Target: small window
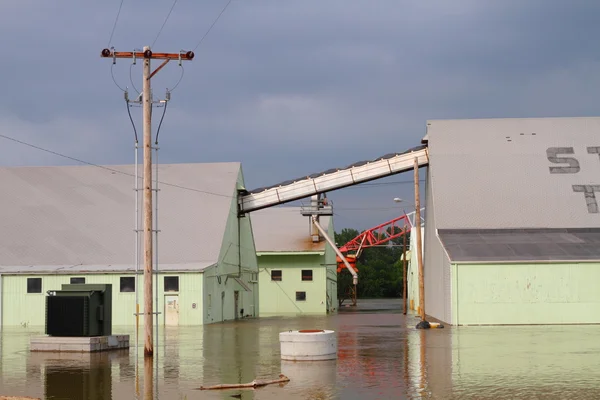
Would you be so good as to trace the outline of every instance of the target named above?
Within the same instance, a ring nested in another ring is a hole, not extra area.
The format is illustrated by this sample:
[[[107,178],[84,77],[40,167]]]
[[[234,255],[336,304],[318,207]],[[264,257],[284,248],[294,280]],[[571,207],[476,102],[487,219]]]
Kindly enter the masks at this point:
[[[306,292],[302,291],[303,292],[296,292],[296,301],[306,301]]]
[[[302,277],[302,281],[312,281],[313,279],[313,271],[311,270],[302,270],[301,273]]]
[[[120,292],[135,292],[135,277],[120,277]]]
[[[272,270],[271,273],[271,277],[272,281],[282,281],[282,271],[280,270]]]
[[[212,299],[211,294],[208,294],[208,299],[207,304],[208,302],[208,308],[211,308],[212,304]]]
[[[70,284],[85,284],[85,277],[73,277],[71,278],[70,279]]]
[[[27,278],[27,293],[41,293],[42,291],[42,278]]]
[[[179,277],[177,276],[165,276],[164,279],[164,291],[167,292],[178,292],[179,290]]]

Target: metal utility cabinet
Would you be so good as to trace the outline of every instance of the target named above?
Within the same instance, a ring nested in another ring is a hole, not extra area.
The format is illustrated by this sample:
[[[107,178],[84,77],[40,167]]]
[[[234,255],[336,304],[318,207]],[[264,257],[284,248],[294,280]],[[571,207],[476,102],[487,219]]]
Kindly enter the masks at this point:
[[[110,284],[63,284],[61,290],[51,290],[47,292],[46,303],[46,316],[45,333],[50,336],[65,336],[78,337],[111,336],[112,312],[112,289]]]

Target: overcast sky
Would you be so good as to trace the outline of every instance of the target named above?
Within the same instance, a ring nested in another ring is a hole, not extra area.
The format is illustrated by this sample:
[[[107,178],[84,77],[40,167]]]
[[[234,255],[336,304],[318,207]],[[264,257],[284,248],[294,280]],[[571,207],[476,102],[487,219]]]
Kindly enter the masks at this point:
[[[242,161],[247,187],[251,189],[394,152],[401,152],[420,143],[427,119],[502,117],[574,116],[598,115],[600,80],[600,53],[598,49],[600,2],[596,0],[432,0],[428,1],[378,0],[233,0],[213,29],[197,49],[194,61],[184,63],[184,76],[172,94],[161,131],[161,163]],[[0,98],[0,134],[97,164],[127,164],[133,162],[133,133],[122,94],[111,78],[111,60],[100,59],[100,51],[107,46],[121,0],[91,1],[4,0],[0,4],[0,35],[4,57],[0,67],[3,94]],[[367,228],[397,216],[401,207],[391,200],[395,197],[405,198],[408,210],[413,202],[411,172],[329,194],[336,207],[336,230],[346,227]],[[228,0],[179,1],[152,49],[157,52],[194,48]],[[117,51],[130,51],[153,43],[173,2],[169,0],[125,0],[111,43]],[[75,162],[0,138],[0,165],[63,165]],[[131,68],[131,60],[118,60],[112,74],[120,87],[128,87],[132,98],[141,87],[141,62]],[[171,63],[153,79],[154,97],[163,99],[166,88],[174,88],[182,73],[177,63]],[[141,108],[131,109],[137,128],[141,132]],[[157,126],[161,110],[156,109],[153,117]]]

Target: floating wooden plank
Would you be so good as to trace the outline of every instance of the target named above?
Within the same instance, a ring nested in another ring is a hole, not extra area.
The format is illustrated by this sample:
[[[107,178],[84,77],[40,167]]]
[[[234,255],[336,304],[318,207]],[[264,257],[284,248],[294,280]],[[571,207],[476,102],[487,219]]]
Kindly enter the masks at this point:
[[[196,390],[220,390],[225,389],[248,388],[253,388],[260,387],[272,384],[283,383],[289,382],[291,380],[283,374],[280,374],[278,379],[270,380],[253,380],[252,382],[241,384],[222,384],[210,386],[201,386],[200,388],[196,388]]]

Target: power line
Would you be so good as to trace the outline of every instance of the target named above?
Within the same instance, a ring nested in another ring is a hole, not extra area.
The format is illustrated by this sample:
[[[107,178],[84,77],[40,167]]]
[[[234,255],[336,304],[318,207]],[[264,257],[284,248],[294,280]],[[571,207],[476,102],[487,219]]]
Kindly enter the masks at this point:
[[[124,1],[125,0],[121,0],[118,10],[109,39],[107,48],[108,47],[110,47],[112,40],[118,21],[120,14]]]
[[[136,145],[138,143],[138,139],[137,130],[135,126],[135,124],[131,115],[129,100],[126,101],[127,111],[133,128],[135,141]]]
[[[152,47],[154,47],[154,45],[160,36],[176,4],[178,0],[174,0],[174,1],[163,23],[158,33],[151,46]]]
[[[1,134],[0,133],[0,137],[38,150],[42,151],[61,157],[75,161],[80,163],[99,168],[115,173],[131,177],[135,177],[134,174],[129,173],[112,168],[100,165],[83,160],[60,153],[35,145]],[[160,184],[173,187],[191,191],[206,194],[233,199],[234,197],[230,195],[226,195],[202,190],[179,185],[161,181],[158,181]]]
[[[229,0],[223,8],[219,14],[208,29],[194,48],[193,51],[197,51],[196,50],[207,36],[218,21],[224,12],[225,12],[232,0]]]

